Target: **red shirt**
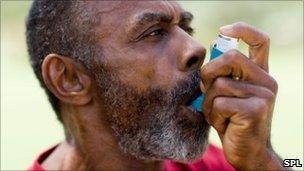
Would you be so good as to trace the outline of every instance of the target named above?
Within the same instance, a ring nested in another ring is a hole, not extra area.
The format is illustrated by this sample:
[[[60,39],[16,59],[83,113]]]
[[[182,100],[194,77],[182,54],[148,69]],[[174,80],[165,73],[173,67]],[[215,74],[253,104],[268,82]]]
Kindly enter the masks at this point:
[[[227,162],[225,158],[222,150],[211,144],[209,144],[203,156],[196,161],[192,163],[188,163],[186,164],[168,160],[165,160],[163,164],[163,170],[166,171],[235,171],[235,169]],[[54,151],[57,146],[54,147],[46,151],[40,155],[39,156],[28,170],[31,171],[45,171],[45,170],[41,165],[44,160]]]

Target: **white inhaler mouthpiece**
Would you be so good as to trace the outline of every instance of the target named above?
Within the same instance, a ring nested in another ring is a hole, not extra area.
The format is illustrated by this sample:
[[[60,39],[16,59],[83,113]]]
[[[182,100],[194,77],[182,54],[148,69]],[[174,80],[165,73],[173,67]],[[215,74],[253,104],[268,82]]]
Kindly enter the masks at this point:
[[[218,57],[220,57],[220,55],[232,49],[237,49],[238,47],[238,39],[225,36],[221,34],[219,34],[214,45],[213,46],[211,52],[210,60],[212,60]],[[198,97],[191,102],[192,107],[197,111],[200,112],[202,112],[202,104],[204,100],[205,96],[205,94],[201,93]]]

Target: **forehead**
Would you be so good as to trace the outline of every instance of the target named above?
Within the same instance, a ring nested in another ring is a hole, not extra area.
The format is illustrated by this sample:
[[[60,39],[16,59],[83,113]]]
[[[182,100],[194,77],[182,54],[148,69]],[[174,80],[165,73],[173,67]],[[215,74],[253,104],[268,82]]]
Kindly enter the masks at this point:
[[[126,12],[122,15],[124,15],[127,13],[129,14],[139,12],[146,10],[150,10],[166,12],[169,14],[173,14],[172,13],[181,11],[182,9],[179,4],[175,1],[99,1],[95,1],[94,5],[99,12],[102,13],[102,12],[107,13],[111,13],[111,15],[119,15],[123,13],[118,13],[121,12]]]
[[[160,12],[165,13],[171,16],[179,16],[179,14],[183,11],[184,11],[178,3],[174,1],[88,1],[91,2],[85,6],[88,8],[90,8],[90,10],[94,10],[95,14],[100,16],[101,18],[101,24],[110,25],[114,25],[115,23],[119,24],[120,23],[125,23],[131,20],[140,14],[147,11],[150,12]]]

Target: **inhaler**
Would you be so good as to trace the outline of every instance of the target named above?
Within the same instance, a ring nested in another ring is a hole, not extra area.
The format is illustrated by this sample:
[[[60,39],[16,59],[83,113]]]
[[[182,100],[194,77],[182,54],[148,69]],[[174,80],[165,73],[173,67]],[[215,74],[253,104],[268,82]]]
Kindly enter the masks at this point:
[[[222,54],[232,49],[237,49],[238,47],[238,39],[234,38],[233,38],[219,34],[219,35],[216,40],[215,43],[212,48],[211,53],[210,60],[212,60],[218,57]],[[202,104],[204,100],[205,96],[204,92],[203,94],[202,92],[198,97],[191,102],[192,107],[197,111],[202,112]]]

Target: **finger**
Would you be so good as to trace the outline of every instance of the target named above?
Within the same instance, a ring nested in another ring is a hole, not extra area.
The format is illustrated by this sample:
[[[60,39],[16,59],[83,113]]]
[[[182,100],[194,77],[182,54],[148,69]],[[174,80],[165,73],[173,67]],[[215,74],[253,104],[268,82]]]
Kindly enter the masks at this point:
[[[230,119],[237,114],[249,113],[248,108],[248,100],[251,100],[249,99],[243,99],[231,97],[217,97],[214,101],[212,111],[208,119],[208,123],[215,128],[215,129],[218,133],[220,135],[224,134],[229,123],[230,123]]]
[[[200,88],[203,93],[207,92],[206,91],[205,87],[202,81],[200,83]]]
[[[268,112],[269,106],[267,102],[263,99],[255,97],[245,98],[244,99],[232,97],[216,97],[214,101],[212,109],[212,113],[209,115],[208,122],[211,125],[216,129],[219,134],[224,134],[227,127],[230,123],[242,128],[244,130],[249,131],[252,125],[258,126],[256,125],[260,123],[266,124],[270,124],[266,122],[269,121],[272,116],[272,114]],[[255,129],[251,131],[256,131]]]
[[[220,33],[227,36],[241,39],[246,43],[249,45],[249,58],[267,72],[268,72],[268,63],[269,47],[270,41],[269,36],[265,33],[252,26],[242,22],[238,22],[233,24],[224,26],[220,28]]]
[[[213,102],[216,97],[229,97],[246,98],[253,97],[253,96],[261,98],[270,99],[275,96],[271,91],[266,88],[244,82],[236,81],[232,79],[225,77],[218,77],[214,82],[210,88],[207,92],[205,96],[204,105],[203,103],[204,114],[208,115],[211,111],[212,110]]]
[[[209,49],[211,53],[212,49],[216,43],[216,40],[213,40],[210,44],[210,45]],[[203,92],[207,91],[205,89],[205,87],[203,83],[204,82],[200,82],[200,88],[202,92]],[[203,66],[202,64],[201,69]]]
[[[217,97],[214,101],[212,109],[213,109],[211,115],[210,113],[207,119],[208,123],[215,128],[215,130],[220,134],[218,135],[224,134],[227,127],[229,123],[229,119],[234,115],[240,111],[241,111],[240,107],[244,106],[244,99],[242,99],[231,97]]]
[[[210,45],[209,49],[211,53],[212,49],[216,43],[216,40],[213,40],[210,44]],[[200,83],[200,88],[202,92],[205,92],[205,90],[206,92],[205,87],[202,81]],[[201,65],[201,69],[203,66],[204,65]]]
[[[222,57],[216,59],[211,61],[204,65],[201,69],[201,78],[206,90],[208,90],[211,85],[217,77],[239,77],[241,81],[245,81],[254,84],[266,87],[276,94],[277,90],[277,85],[275,80],[265,71],[259,67],[240,52],[236,50],[230,50],[222,55]]]

